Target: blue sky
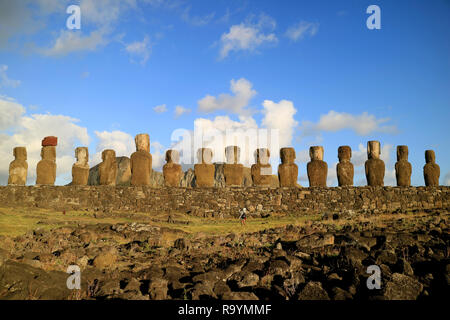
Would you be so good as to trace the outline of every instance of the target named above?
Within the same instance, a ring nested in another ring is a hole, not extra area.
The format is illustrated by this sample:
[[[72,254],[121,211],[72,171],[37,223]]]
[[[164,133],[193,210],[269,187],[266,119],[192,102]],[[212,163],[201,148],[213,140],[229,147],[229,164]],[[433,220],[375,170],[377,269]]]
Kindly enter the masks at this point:
[[[441,0],[427,1],[238,1],[88,0],[76,1],[38,0],[0,1],[0,133],[3,139],[0,143],[0,184],[6,184],[8,165],[12,158],[12,147],[20,145],[27,146],[29,155],[29,184],[35,183],[35,164],[39,159],[40,140],[48,134],[60,137],[58,151],[58,184],[68,184],[75,146],[89,145],[91,166],[98,163],[101,150],[114,147],[118,155],[130,155],[134,150],[133,135],[143,132],[150,134],[155,169],[160,170],[164,152],[172,146],[171,135],[178,128],[193,130],[195,125],[223,130],[227,128],[259,128],[280,129],[282,146],[289,145],[296,149],[300,183],[307,187],[306,166],[309,145],[323,145],[329,168],[329,185],[336,185],[335,168],[338,145],[350,145],[353,150],[356,169],[355,184],[366,184],[361,168],[366,156],[366,142],[379,139],[387,169],[385,183],[395,185],[394,165],[397,145],[408,145],[413,169],[412,184],[423,185],[424,150],[433,149],[441,169],[441,184],[450,184],[448,125],[450,113],[450,2]],[[68,30],[66,8],[72,4],[81,5],[81,30]],[[381,8],[381,30],[368,30],[366,8],[374,3]],[[273,172],[276,172],[277,157],[273,154]]]

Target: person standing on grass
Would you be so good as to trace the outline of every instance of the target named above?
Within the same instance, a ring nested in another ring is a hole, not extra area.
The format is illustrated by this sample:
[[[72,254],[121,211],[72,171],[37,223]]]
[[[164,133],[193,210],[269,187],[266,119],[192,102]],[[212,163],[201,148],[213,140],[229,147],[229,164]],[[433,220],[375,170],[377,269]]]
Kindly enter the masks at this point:
[[[239,217],[241,225],[245,225],[247,216],[247,210],[245,207],[241,210],[240,211],[240,217]]]

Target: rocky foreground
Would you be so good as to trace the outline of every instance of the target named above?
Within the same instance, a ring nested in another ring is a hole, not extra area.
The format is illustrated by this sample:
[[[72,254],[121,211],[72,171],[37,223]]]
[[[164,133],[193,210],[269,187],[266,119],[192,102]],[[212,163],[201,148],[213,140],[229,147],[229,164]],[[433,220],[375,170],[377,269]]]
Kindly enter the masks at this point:
[[[450,273],[448,212],[431,212],[403,215],[354,217],[325,214],[320,220],[297,226],[289,225],[282,228],[268,229],[259,232],[210,236],[204,233],[190,234],[176,229],[176,221],[170,229],[143,223],[82,225],[75,227],[63,227],[48,231],[37,230],[15,238],[0,237],[0,299],[230,299],[279,300],[414,299],[444,299],[449,296]],[[69,290],[65,284],[69,275],[65,272],[70,264],[81,267],[81,290]],[[366,283],[370,274],[366,272],[369,265],[378,265],[381,270],[381,289],[368,290]],[[236,221],[236,228],[245,228]]]

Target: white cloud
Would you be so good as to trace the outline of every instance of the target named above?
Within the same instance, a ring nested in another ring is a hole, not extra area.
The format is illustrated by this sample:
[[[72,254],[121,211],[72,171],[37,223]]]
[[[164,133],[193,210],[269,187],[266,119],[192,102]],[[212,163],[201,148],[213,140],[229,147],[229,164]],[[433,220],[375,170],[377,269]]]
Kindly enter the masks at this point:
[[[18,124],[22,116],[25,112],[25,108],[21,105],[13,101],[0,98],[0,115],[1,113],[0,122],[0,131],[5,131],[9,129]]]
[[[302,39],[307,35],[313,37],[318,31],[319,24],[305,21],[302,21],[290,27],[289,27],[285,34],[287,37],[294,41],[297,41]]]
[[[167,109],[166,104],[163,104],[161,105],[156,106],[152,109],[157,113],[162,113],[167,112]]]
[[[192,25],[197,26],[203,26],[210,23],[214,17],[215,16],[215,12],[213,12],[203,16],[193,16],[190,14],[191,6],[187,6],[180,17],[186,22]]]
[[[263,103],[264,110],[263,111],[264,115],[265,115],[262,121],[262,125],[269,129],[279,129],[279,137],[280,147],[290,146],[292,141],[294,130],[298,123],[294,118],[297,111],[292,102],[287,100],[282,100],[277,103],[266,99]]]
[[[82,16],[82,22],[85,22],[95,24],[99,26],[109,26],[117,22],[123,13],[130,9],[136,9],[137,5],[136,0],[81,0],[80,5]]]
[[[190,113],[191,111],[191,109],[183,107],[184,106],[179,105],[175,107],[175,117],[177,118],[183,115],[184,114]]]
[[[236,81],[233,79],[230,83],[230,90],[235,95],[225,94],[223,93],[216,97],[210,95],[206,95],[205,97],[198,101],[198,110],[202,112],[213,112],[219,110],[225,110],[233,113],[240,114],[247,114],[247,110],[243,109],[248,105],[250,100],[256,95],[256,91],[252,89],[252,85],[249,81],[244,78],[242,78]]]
[[[21,82],[20,80],[15,80],[9,79],[9,77],[7,75],[8,66],[6,65],[0,65],[0,87],[10,87],[15,88],[19,86]]]
[[[140,64],[145,65],[145,64],[149,58],[151,53],[151,47],[150,38],[146,35],[142,41],[137,41],[126,45],[125,49],[130,55],[132,61],[134,62],[136,58],[138,60]]]
[[[245,22],[238,25],[234,25],[230,27],[229,32],[222,34],[220,41],[220,58],[223,59],[227,57],[231,51],[243,51],[254,52],[259,47],[265,44],[272,44],[277,43],[278,39],[274,33],[270,32],[274,29],[276,24],[274,20],[268,16],[262,15],[257,23]],[[269,29],[269,33],[265,33],[265,29]]]
[[[83,36],[80,31],[65,30],[61,30],[59,37],[55,41],[54,45],[49,48],[39,49],[40,53],[47,56],[63,56],[69,54],[73,52],[84,51],[94,51],[99,47],[107,44],[109,40],[105,39],[105,31],[99,30],[93,31],[87,36]]]

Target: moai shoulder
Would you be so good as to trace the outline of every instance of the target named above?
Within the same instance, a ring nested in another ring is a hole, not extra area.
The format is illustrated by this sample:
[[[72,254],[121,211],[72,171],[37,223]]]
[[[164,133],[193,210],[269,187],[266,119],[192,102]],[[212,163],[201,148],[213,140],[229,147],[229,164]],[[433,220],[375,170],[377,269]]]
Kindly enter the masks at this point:
[[[75,164],[73,164],[72,169],[72,185],[87,185],[89,177],[89,166],[88,162],[89,158],[88,147],[77,147],[75,151],[75,156],[77,160]]]
[[[38,162],[36,169],[37,176],[36,183],[38,185],[54,185],[56,178],[56,153],[57,137],[47,137],[42,140],[42,144],[41,155],[42,160]]]
[[[213,151],[209,148],[200,148],[197,153],[198,163],[194,165],[194,171],[196,182],[196,187],[214,187],[214,179],[215,167],[212,163]]]
[[[322,146],[311,146],[310,149],[310,153],[311,161],[307,165],[307,171],[309,182],[310,187],[326,187],[328,167],[327,163],[323,160],[324,150]]]
[[[297,181],[298,177],[298,166],[294,162],[296,158],[295,148],[280,148],[280,158],[282,163],[278,167],[278,173],[279,183],[280,187],[298,187]]]
[[[115,151],[111,149],[107,149],[102,152],[102,161],[99,165],[99,184],[104,185],[115,186],[116,184],[117,172],[118,170]]]
[[[139,134],[135,136],[136,151],[131,156],[130,160],[131,162],[131,185],[139,186],[146,185],[150,185],[150,181],[152,169],[152,157],[150,153],[150,140],[148,134]]]
[[[423,169],[425,184],[427,186],[439,186],[440,168],[435,162],[435,154],[433,150],[427,150],[426,149],[425,154],[426,163]]]
[[[395,165],[395,169],[396,175],[397,186],[411,186],[411,180],[412,168],[411,163],[408,162],[408,147],[404,145],[400,145],[402,146],[397,146],[397,161]]]
[[[169,187],[179,187],[183,172],[182,173],[182,168],[180,164],[178,164],[179,158],[179,154],[177,150],[167,150],[166,152],[165,159],[167,163],[163,167],[163,173],[165,185]]]
[[[261,148],[256,150],[255,154],[256,160],[256,164],[251,165],[251,173],[254,186],[270,186],[272,182],[272,170],[271,166],[269,162],[270,156],[270,151],[266,148]]]
[[[385,166],[384,161],[380,159],[380,155],[381,151],[380,142],[378,141],[369,141],[367,145],[368,160],[365,163],[365,170],[367,182],[368,186],[384,186]]]
[[[13,154],[15,158],[10,164],[9,168],[9,172],[8,185],[26,185],[28,165],[27,160],[27,152],[25,147],[15,147],[13,150]]]
[[[226,162],[223,168],[225,183],[226,186],[242,186],[244,177],[244,169],[243,165],[239,163],[240,157],[240,148],[237,146],[228,146],[225,150]]]
[[[354,166],[350,161],[352,154],[352,149],[348,146],[340,146],[338,149],[338,156],[339,162],[336,167],[338,183],[339,186],[353,186],[354,172]]]

